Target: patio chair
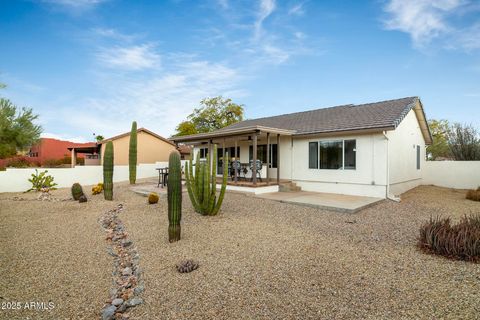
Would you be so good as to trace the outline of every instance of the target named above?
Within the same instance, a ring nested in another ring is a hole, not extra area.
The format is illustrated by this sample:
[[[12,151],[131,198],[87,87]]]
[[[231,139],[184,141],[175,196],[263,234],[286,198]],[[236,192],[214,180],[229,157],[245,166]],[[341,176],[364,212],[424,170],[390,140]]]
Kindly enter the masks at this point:
[[[242,166],[239,160],[235,160],[231,162],[230,167],[230,171],[231,179],[233,180],[235,176],[235,172],[236,170],[237,178],[240,178],[241,170]],[[244,175],[245,177],[245,174]]]
[[[263,165],[262,161],[257,159],[256,162],[256,174],[260,181],[262,181],[261,176],[261,172]],[[252,171],[252,180],[253,178],[253,160],[250,160],[249,166],[251,171]]]

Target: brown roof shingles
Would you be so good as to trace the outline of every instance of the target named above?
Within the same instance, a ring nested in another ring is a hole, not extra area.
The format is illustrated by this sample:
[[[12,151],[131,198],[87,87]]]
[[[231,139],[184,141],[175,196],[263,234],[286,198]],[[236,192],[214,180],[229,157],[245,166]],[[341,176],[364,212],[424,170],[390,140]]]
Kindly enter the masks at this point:
[[[227,129],[239,129],[244,127],[257,126],[261,126],[291,130],[295,130],[296,135],[312,133],[319,133],[379,128],[394,128],[400,123],[403,118],[415,105],[419,97],[408,97],[405,98],[358,105],[346,105],[307,111],[242,121],[219,130],[218,132]]]

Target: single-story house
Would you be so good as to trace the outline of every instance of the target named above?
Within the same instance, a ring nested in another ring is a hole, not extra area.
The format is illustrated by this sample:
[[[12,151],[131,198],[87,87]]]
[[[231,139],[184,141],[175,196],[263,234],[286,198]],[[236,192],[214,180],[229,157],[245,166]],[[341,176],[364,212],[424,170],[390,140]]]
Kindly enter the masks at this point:
[[[427,145],[433,143],[422,104],[418,96],[392,100],[356,105],[351,104],[243,121],[212,132],[171,138],[175,143],[189,144],[194,146],[193,154],[204,158],[214,143],[219,146],[218,150],[219,166],[226,151],[230,159],[237,160],[245,166],[239,178],[235,169],[232,184],[248,182],[253,187],[279,185],[285,182],[295,184],[303,190],[387,198],[397,196],[421,183]],[[262,164],[259,175],[254,166],[249,166],[251,159],[255,164],[259,159]],[[218,175],[223,171],[220,165]]]
[[[176,145],[171,141],[145,128],[139,128],[137,131],[137,164],[150,164],[158,162],[168,161],[169,156],[171,151],[176,150]],[[82,152],[87,153],[85,161],[85,165],[99,165],[103,164],[103,155],[105,151],[105,146],[108,141],[112,141],[114,150],[114,165],[128,165],[129,159],[129,151],[130,131],[125,133],[109,138],[103,140],[92,146],[84,148],[69,148],[72,153],[72,166],[75,166],[74,160],[75,162],[77,152]]]

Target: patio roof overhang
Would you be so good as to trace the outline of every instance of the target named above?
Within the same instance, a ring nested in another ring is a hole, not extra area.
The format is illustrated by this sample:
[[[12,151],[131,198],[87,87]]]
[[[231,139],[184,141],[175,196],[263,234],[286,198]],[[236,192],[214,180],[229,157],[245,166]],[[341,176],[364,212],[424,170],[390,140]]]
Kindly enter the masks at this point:
[[[285,135],[291,136],[297,131],[293,130],[288,130],[284,129],[261,126],[251,126],[235,129],[223,129],[211,132],[192,135],[171,137],[170,139],[176,143],[191,143],[214,139],[217,138],[223,138],[239,136],[252,134],[259,133],[267,133]]]

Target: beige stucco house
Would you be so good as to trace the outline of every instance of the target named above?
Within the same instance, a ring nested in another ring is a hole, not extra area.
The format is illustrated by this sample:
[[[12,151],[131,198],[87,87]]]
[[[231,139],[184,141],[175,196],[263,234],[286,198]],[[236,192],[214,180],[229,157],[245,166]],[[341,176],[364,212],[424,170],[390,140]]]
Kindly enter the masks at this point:
[[[176,150],[175,144],[169,140],[145,128],[139,128],[137,131],[137,164],[145,164],[154,163],[162,161],[168,161],[170,152]],[[128,165],[130,132],[128,132],[101,141],[99,143],[100,147],[101,161],[103,165],[103,156],[106,144],[109,140],[113,142],[114,152],[114,165]]]

